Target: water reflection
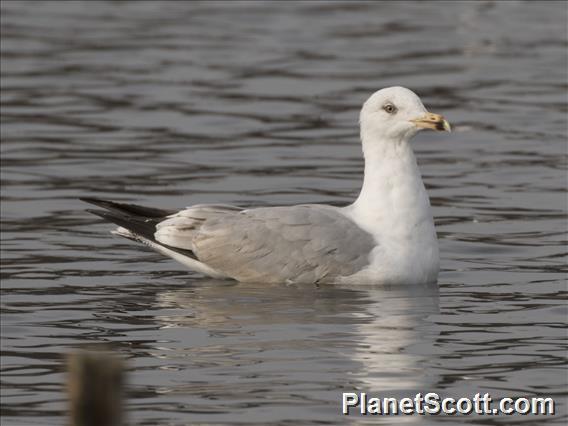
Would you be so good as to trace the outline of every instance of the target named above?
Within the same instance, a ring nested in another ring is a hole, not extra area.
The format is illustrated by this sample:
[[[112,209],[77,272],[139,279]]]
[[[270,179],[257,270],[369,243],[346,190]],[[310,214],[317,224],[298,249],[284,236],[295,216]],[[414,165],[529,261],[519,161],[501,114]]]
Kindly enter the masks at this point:
[[[194,369],[222,368],[221,375],[231,383],[231,378],[246,377],[253,380],[250,391],[258,392],[259,382],[278,377],[276,388],[282,386],[282,390],[271,389],[285,399],[293,398],[294,393],[313,399],[306,389],[321,391],[327,387],[327,396],[320,395],[318,404],[329,405],[333,413],[338,413],[341,392],[358,390],[385,396],[409,396],[428,388],[427,377],[422,370],[423,357],[432,358],[435,336],[429,330],[428,317],[439,312],[438,286],[396,288],[376,287],[347,288],[303,285],[270,285],[204,280],[189,289],[164,291],[157,294],[157,302],[161,309],[174,310],[173,314],[159,316],[158,321],[163,324],[160,334],[165,339],[152,350],[152,355],[171,365],[185,379],[161,387],[161,392],[195,395],[195,387],[200,375]],[[203,392],[225,398],[246,398],[247,388],[240,383],[238,389],[201,382],[197,386]]]

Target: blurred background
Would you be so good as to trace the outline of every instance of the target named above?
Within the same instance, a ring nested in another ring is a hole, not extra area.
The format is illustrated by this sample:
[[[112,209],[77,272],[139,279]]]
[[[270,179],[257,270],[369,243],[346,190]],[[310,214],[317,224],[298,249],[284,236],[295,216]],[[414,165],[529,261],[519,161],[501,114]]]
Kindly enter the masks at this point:
[[[95,2],[3,1],[1,6],[2,348],[2,425],[57,425],[66,422],[65,355],[84,346],[110,345],[129,365],[127,414],[132,425],[237,424],[430,423],[443,420],[473,424],[566,424],[566,270],[567,10],[566,2],[485,1],[425,2]],[[247,285],[207,280],[156,254],[107,233],[113,227],[84,212],[79,196],[95,196],[177,209],[195,203],[219,202],[253,206],[313,203],[349,204],[359,194],[363,170],[357,123],[360,106],[373,91],[395,84],[418,92],[429,110],[445,115],[455,130],[452,134],[421,133],[413,142],[438,225],[442,266],[438,290]],[[433,390],[443,396],[550,396],[558,401],[556,416],[347,418],[340,416],[341,392],[357,390],[384,396],[409,396]]]

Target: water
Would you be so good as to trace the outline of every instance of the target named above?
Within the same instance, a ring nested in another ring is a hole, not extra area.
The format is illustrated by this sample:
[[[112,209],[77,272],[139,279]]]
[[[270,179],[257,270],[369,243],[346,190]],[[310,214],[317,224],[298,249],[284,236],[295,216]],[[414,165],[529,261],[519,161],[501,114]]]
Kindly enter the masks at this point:
[[[359,390],[382,396],[409,396],[430,390],[453,398],[487,392],[494,396],[551,396],[557,400],[556,416],[350,418],[355,423],[565,424],[566,418],[566,136],[567,43],[565,2],[359,3],[322,3],[2,2],[2,425],[65,424],[65,355],[79,348],[111,345],[129,364],[128,417],[133,425],[346,423],[340,412],[341,392]],[[107,233],[112,227],[85,212],[78,196],[96,196],[173,208],[206,201],[256,206],[318,202],[340,205],[351,202],[359,190],[363,171],[356,118],[361,104],[376,88],[402,84],[418,92],[430,110],[444,114],[455,127],[452,135],[423,133],[414,142],[438,225],[442,261],[438,290],[249,285],[207,280],[156,254]]]

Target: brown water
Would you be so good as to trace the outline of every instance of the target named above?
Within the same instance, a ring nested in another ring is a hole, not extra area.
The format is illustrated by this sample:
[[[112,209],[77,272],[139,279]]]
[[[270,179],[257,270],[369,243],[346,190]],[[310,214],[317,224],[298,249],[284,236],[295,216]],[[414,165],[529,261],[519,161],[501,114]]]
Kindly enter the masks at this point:
[[[488,392],[493,396],[551,396],[557,400],[556,416],[352,418],[352,422],[373,423],[565,424],[567,384],[566,361],[566,274],[567,4],[563,2],[300,3],[6,2],[2,2],[2,359],[2,425],[57,425],[65,423],[64,355],[85,345],[108,345],[129,360],[129,421],[141,425],[346,423],[340,412],[341,392],[355,389],[383,396],[408,396],[427,391],[458,397]],[[98,196],[170,208],[212,201],[254,206],[316,202],[343,204],[353,201],[361,185],[362,165],[357,124],[359,106],[375,89],[399,84],[416,90],[430,110],[444,114],[456,128],[452,135],[420,134],[414,143],[438,225],[442,262],[439,290],[247,285],[207,280],[154,253],[107,234],[111,227],[85,212],[77,196]]]

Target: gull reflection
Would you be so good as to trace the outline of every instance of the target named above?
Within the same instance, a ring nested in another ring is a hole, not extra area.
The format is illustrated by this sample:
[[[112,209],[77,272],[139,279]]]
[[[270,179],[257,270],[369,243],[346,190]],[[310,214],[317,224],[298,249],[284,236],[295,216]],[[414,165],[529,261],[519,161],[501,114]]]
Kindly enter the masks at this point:
[[[428,316],[438,312],[438,287],[350,287],[299,285],[254,284],[209,280],[199,280],[192,287],[158,293],[159,314],[156,318],[162,326],[159,346],[155,347],[154,355],[171,361],[172,367],[177,373],[175,385],[163,392],[195,392],[195,383],[199,384],[201,390],[218,398],[258,397],[259,388],[272,393],[274,398],[290,399],[292,394],[311,398],[313,403],[328,406],[334,416],[339,413],[342,392],[364,392],[377,397],[413,397],[417,392],[428,392],[428,376],[424,369],[424,360],[432,356],[435,337],[429,330]],[[419,416],[404,416],[407,421],[419,420]]]

